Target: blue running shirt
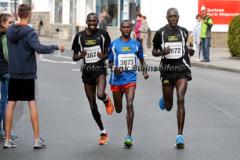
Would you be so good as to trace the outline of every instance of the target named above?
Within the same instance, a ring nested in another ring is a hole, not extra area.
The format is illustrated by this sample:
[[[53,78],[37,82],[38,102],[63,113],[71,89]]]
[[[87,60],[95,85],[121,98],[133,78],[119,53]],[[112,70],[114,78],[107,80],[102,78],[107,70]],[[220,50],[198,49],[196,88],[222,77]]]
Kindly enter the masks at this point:
[[[113,70],[114,70],[115,67],[121,67],[125,70],[121,73],[122,74],[116,75],[112,70],[109,82],[111,85],[115,85],[119,86],[120,85],[124,85],[132,82],[136,82],[137,76],[136,70],[136,66],[137,58],[142,59],[143,59],[144,55],[143,54],[143,48],[141,44],[137,41],[133,39],[131,39],[127,42],[123,41],[120,37],[111,43],[108,56],[109,62],[113,62]]]

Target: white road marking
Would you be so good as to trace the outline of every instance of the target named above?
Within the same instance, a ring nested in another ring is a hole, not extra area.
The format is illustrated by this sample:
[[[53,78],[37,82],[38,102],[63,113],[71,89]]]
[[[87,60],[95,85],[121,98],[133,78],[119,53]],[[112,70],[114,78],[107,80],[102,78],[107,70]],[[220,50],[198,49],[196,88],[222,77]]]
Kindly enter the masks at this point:
[[[72,57],[64,56],[57,54],[53,56],[63,58],[67,59],[71,59],[72,61]]]
[[[78,63],[74,62],[66,61],[60,61],[50,60],[45,58],[41,58],[40,61],[49,62],[50,63],[63,64],[74,64],[74,65]]]
[[[195,97],[197,97],[202,101],[203,101],[209,105],[211,107],[221,112],[227,116],[228,117],[229,117],[234,120],[238,122],[239,123],[240,123],[240,119],[227,111],[222,108],[223,107],[218,106],[211,102],[205,99],[200,97],[200,96],[195,95]]]

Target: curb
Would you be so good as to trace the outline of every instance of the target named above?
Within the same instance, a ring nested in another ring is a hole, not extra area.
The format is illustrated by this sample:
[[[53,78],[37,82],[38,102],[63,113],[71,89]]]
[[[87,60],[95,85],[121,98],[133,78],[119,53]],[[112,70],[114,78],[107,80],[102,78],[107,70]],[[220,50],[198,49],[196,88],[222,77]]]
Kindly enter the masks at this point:
[[[232,72],[236,73],[240,73],[240,69],[234,68],[230,68],[219,66],[214,65],[210,64],[202,64],[194,62],[191,62],[192,67],[193,66],[207,68],[218,70]]]
[[[231,72],[238,73],[240,73],[240,67],[239,69],[235,68],[230,68],[219,66],[218,66],[211,64],[204,64],[196,62],[191,62],[191,65],[196,67],[200,67],[213,69],[218,70]],[[159,62],[159,60],[157,60],[145,57],[145,60],[147,60],[155,62]]]

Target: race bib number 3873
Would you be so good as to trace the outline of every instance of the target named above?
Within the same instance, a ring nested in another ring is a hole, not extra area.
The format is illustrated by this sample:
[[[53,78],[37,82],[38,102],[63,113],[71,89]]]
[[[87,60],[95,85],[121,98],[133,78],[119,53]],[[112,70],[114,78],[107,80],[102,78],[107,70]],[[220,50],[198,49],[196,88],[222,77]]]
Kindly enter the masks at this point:
[[[167,42],[166,44],[165,42],[165,47],[169,47],[170,49],[170,54],[164,56],[168,59],[178,59],[182,57],[183,56],[182,43],[180,42]]]
[[[130,70],[132,70],[136,64],[136,55],[134,54],[119,54],[118,57],[118,67],[121,67],[126,68]]]
[[[94,63],[99,61],[101,59],[96,55],[99,53],[101,53],[101,49],[100,46],[94,46],[92,47],[85,47],[84,49],[86,52],[87,53],[85,57],[85,63]]]

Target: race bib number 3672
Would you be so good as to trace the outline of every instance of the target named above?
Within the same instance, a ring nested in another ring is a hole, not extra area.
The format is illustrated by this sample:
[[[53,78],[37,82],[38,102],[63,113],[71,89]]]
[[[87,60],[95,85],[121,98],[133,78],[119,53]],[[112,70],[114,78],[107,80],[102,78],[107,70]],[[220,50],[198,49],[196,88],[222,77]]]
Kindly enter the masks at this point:
[[[178,59],[182,57],[183,56],[182,43],[180,42],[167,42],[166,44],[165,42],[165,47],[169,47],[170,49],[170,54],[164,56],[168,59]]]
[[[92,47],[85,47],[84,49],[86,52],[87,53],[85,57],[85,63],[94,63],[99,61],[101,59],[96,55],[99,53],[101,53],[101,49],[100,46],[94,46]]]
[[[126,68],[130,70],[132,70],[136,64],[136,55],[134,54],[119,54],[118,57],[118,67],[121,67]]]

